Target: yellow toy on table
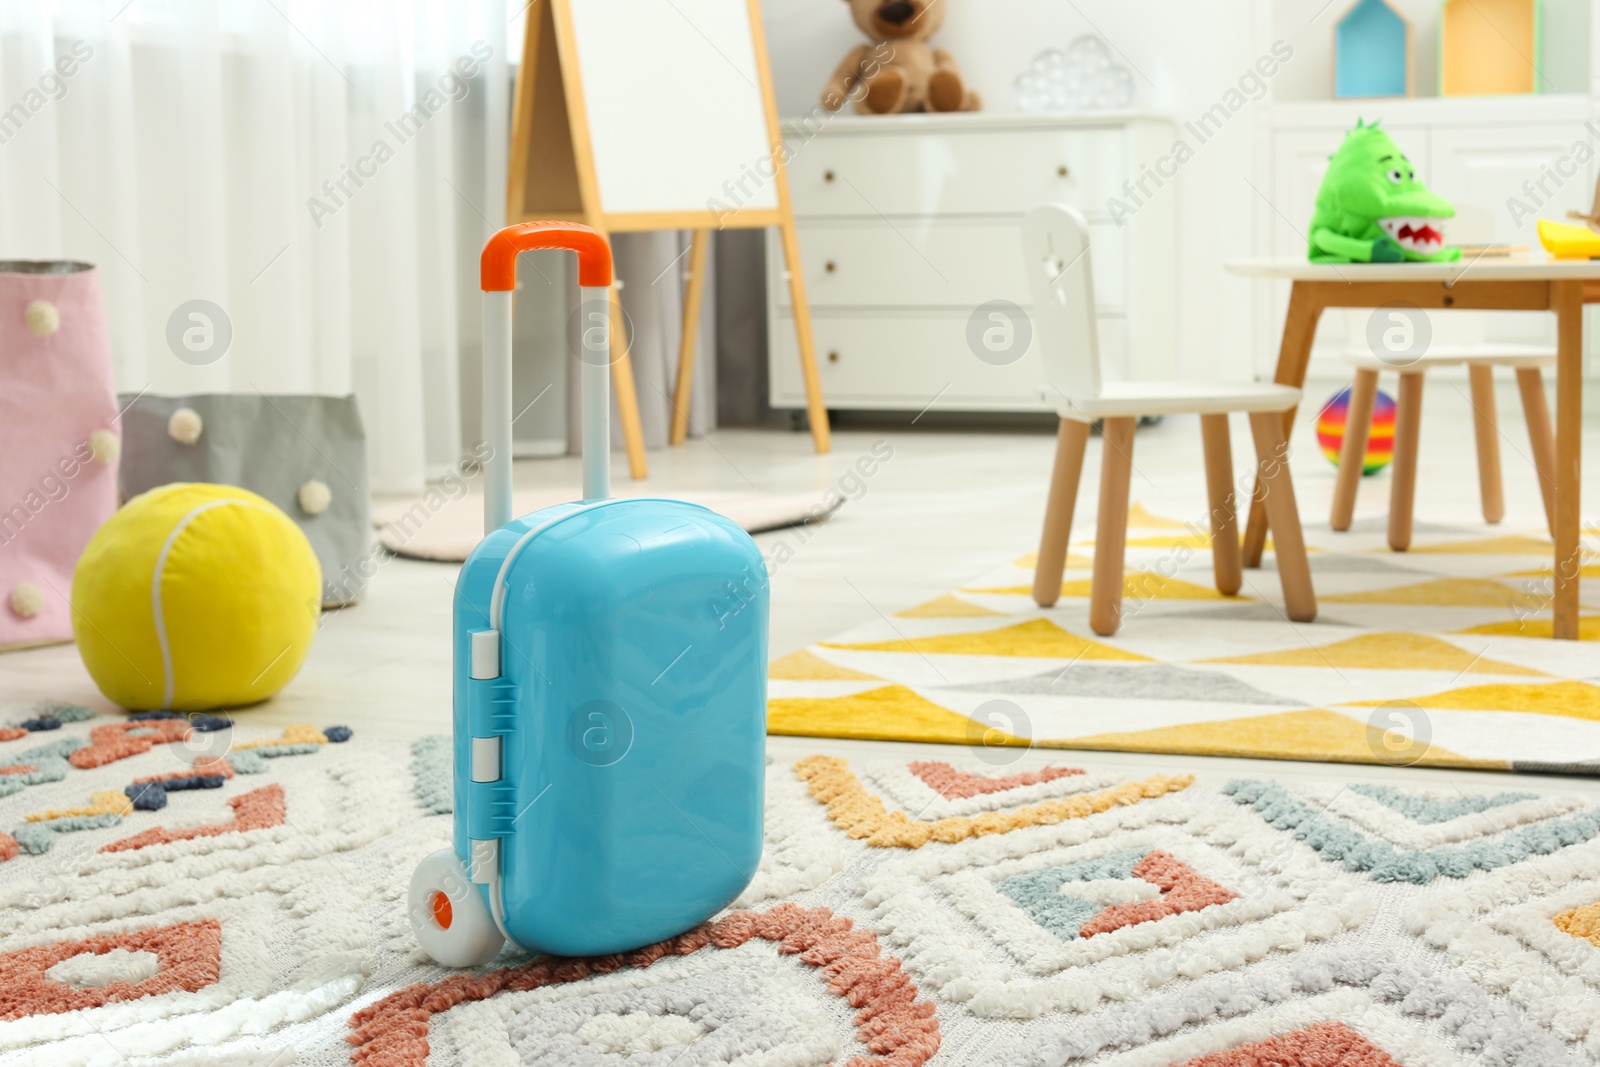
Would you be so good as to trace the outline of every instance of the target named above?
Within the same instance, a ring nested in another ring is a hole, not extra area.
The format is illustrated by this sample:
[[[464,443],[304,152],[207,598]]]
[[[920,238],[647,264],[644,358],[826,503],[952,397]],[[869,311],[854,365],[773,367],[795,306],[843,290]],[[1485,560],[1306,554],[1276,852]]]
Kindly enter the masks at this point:
[[[1587,259],[1600,257],[1600,233],[1585,225],[1574,225],[1540,218],[1537,225],[1540,242],[1552,257],[1560,259]]]

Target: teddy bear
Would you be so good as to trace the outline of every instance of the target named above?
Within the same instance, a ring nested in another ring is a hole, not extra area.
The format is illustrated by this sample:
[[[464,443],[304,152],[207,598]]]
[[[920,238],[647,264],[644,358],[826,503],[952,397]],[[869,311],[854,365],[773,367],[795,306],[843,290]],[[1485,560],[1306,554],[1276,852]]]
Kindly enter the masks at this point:
[[[942,26],[949,0],[848,0],[855,24],[875,42],[852,50],[835,72],[822,94],[823,105],[835,112],[854,96],[859,114],[886,114],[923,111],[944,112],[980,110],[981,96],[968,88],[953,57],[945,50],[932,48],[927,42]]]

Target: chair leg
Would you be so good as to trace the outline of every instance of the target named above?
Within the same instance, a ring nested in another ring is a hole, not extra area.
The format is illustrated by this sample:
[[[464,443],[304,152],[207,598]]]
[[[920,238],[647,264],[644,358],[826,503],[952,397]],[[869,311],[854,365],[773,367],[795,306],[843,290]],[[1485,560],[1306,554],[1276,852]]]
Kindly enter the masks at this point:
[[[1395,551],[1407,551],[1412,538],[1415,486],[1418,460],[1419,428],[1424,375],[1420,372],[1401,373],[1396,416],[1388,539],[1390,547]]]
[[[1541,370],[1537,367],[1518,368],[1516,373],[1530,439],[1531,449],[1549,529],[1554,530],[1554,495],[1556,470],[1554,436]]]
[[[1110,636],[1119,630],[1124,580],[1124,559],[1134,437],[1137,420],[1133,418],[1107,418],[1103,425],[1104,445],[1095,554],[1090,603],[1090,626],[1097,635]]]
[[[1468,367],[1471,401],[1474,411],[1474,425],[1479,474],[1482,511],[1485,521],[1492,526],[1503,519],[1505,512],[1498,424],[1494,389],[1493,368],[1486,364],[1473,364]]]
[[[1285,603],[1285,613],[1294,622],[1312,622],[1317,614],[1316,602],[1298,509],[1288,464],[1288,452],[1281,413],[1251,413],[1250,419],[1264,490],[1264,501]]]
[[[1330,525],[1334,531],[1347,531],[1351,525],[1356,497],[1363,474],[1370,435],[1372,415],[1379,378],[1377,371],[1361,368],[1356,370],[1352,384],[1331,510]]]
[[[1231,596],[1238,592],[1242,584],[1242,556],[1236,518],[1229,424],[1227,414],[1201,415],[1201,428],[1209,502],[1215,584],[1219,592]]]
[[[1042,607],[1050,607],[1056,603],[1060,595],[1062,578],[1090,426],[1085,422],[1063,418],[1059,425],[1057,446],[1043,529],[1037,559],[1033,591],[1035,602]]]

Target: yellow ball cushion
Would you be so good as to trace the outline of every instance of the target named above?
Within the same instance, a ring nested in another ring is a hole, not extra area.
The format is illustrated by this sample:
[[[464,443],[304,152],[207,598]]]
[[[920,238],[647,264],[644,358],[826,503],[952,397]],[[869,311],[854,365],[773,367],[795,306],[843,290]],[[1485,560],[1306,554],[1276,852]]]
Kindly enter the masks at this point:
[[[297,672],[313,640],[320,618],[321,571],[315,554],[301,529],[271,502],[244,489],[222,485],[177,482],[134,497],[96,532],[76,566],[71,594],[74,635],[85,666],[101,691],[116,704],[133,710],[198,710],[254,704],[277,693]]]

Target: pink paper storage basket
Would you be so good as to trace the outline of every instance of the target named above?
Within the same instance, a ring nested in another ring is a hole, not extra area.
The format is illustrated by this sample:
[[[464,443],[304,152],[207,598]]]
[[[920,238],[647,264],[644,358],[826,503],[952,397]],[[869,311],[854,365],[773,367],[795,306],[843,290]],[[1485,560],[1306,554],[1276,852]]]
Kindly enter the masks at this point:
[[[117,463],[120,441],[112,365],[98,270],[90,264],[70,261],[0,261],[0,649],[72,640],[69,592],[75,565],[88,540],[117,507]]]

